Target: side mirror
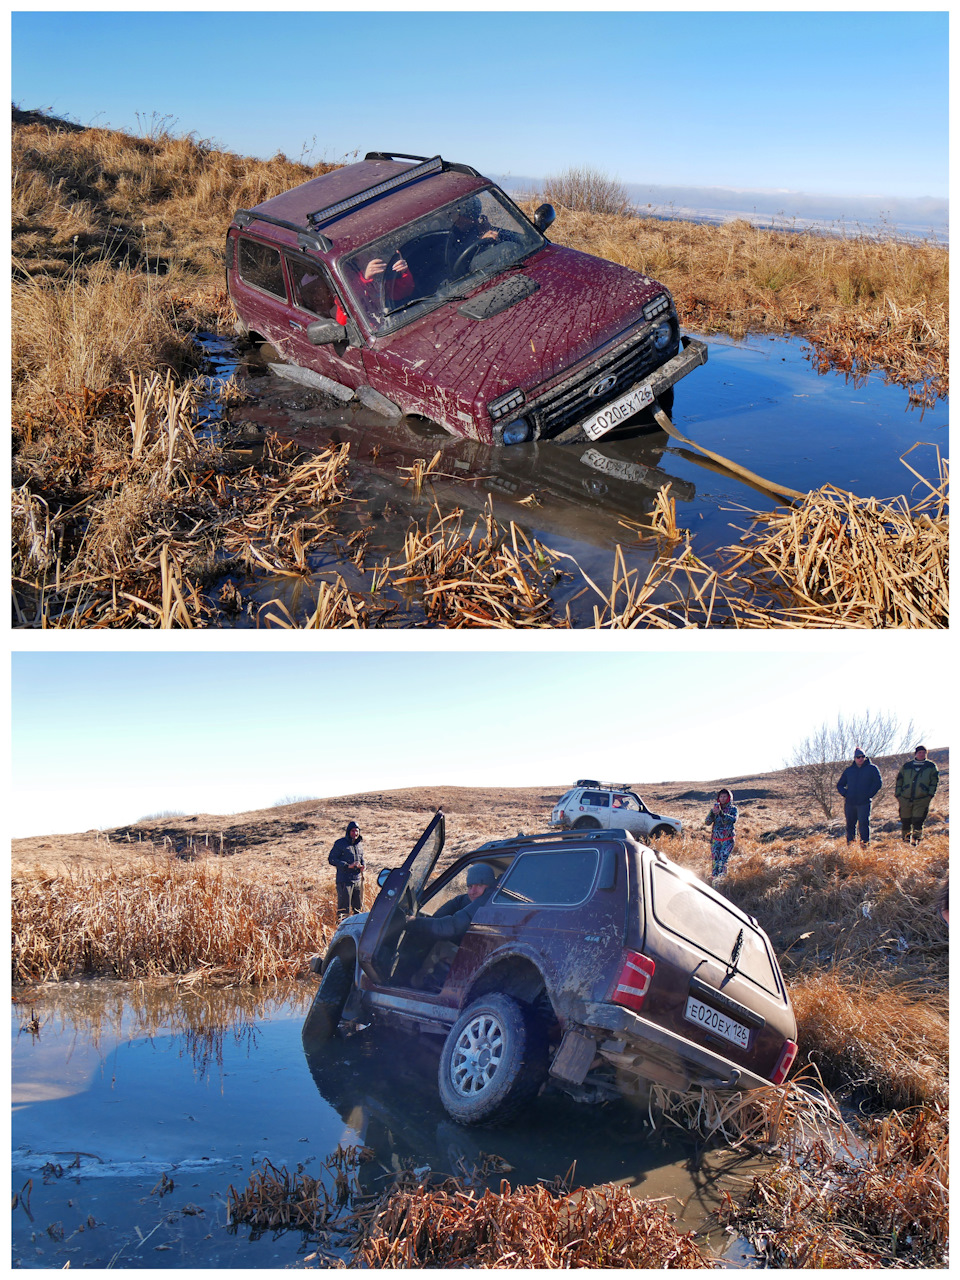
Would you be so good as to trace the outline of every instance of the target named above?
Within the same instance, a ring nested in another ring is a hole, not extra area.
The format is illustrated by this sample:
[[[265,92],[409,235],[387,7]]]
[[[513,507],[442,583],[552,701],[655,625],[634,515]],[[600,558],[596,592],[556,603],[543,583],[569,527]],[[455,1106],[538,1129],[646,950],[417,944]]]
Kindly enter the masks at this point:
[[[392,868],[384,868],[378,873],[377,880],[378,887],[382,888],[391,873]]]
[[[552,224],[556,218],[556,212],[553,206],[548,203],[544,203],[535,210],[533,217],[533,223],[535,227],[539,232],[544,233]]]
[[[307,326],[305,331],[308,339],[312,344],[317,346],[326,344],[346,341],[348,336],[346,326],[338,323],[333,320],[317,320]]]

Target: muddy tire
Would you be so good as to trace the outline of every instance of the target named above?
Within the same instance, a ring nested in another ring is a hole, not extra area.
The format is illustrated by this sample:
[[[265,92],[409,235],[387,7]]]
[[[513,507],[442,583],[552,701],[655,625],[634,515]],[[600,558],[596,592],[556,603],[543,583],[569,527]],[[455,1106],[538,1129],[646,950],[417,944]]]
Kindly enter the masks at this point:
[[[583,817],[573,823],[573,829],[601,829],[601,823],[597,820],[591,817]]]
[[[439,1064],[439,1092],[444,1108],[453,1119],[461,1124],[496,1125],[507,1123],[537,1095],[546,1077],[548,1068],[547,1040],[539,1020],[511,997],[494,993],[477,1000],[467,1008],[448,1034]]]
[[[302,1040],[305,1047],[310,1048],[320,1045],[332,1039],[337,1030],[343,1010],[353,984],[352,974],[340,956],[335,956],[330,961],[322,976],[318,989],[302,1029]]]

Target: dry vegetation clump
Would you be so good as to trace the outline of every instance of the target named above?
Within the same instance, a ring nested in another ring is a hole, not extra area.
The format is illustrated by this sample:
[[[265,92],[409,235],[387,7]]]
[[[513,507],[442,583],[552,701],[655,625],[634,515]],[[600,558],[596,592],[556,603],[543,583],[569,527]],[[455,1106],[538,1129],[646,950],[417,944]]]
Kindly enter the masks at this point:
[[[448,1179],[438,1186],[405,1185],[403,1179],[367,1213],[356,1249],[359,1264],[383,1269],[490,1267],[509,1269],[546,1268],[700,1268],[712,1265],[696,1245],[692,1232],[679,1233],[673,1216],[660,1203],[635,1199],[624,1186],[608,1184],[598,1187],[569,1189],[563,1184],[512,1187],[504,1180],[498,1192],[465,1187],[460,1179]]]
[[[869,1121],[855,1146],[816,1141],[799,1156],[754,1180],[746,1196],[738,1204],[725,1192],[719,1219],[748,1237],[766,1267],[791,1268],[946,1267],[948,1259],[948,1138],[946,1120],[935,1108],[926,1107]]]
[[[158,858],[129,864],[119,863],[89,874],[20,875],[12,886],[13,980],[18,983],[52,981],[78,976],[153,977],[164,975],[191,975],[205,982],[267,983],[301,974],[306,956],[325,944],[334,923],[332,902],[312,904],[304,894],[281,887],[253,884],[229,867],[200,862],[186,864]]]
[[[395,586],[415,587],[429,625],[458,629],[474,626],[508,628],[556,626],[543,580],[549,572],[550,556],[537,542],[531,543],[512,521],[506,531],[494,519],[490,501],[484,514],[467,533],[463,533],[463,514],[459,509],[445,515],[436,506],[424,530],[415,524],[405,538],[404,563],[393,570]]]
[[[682,324],[702,333],[723,332],[738,338],[749,332],[799,333],[811,341],[818,366],[842,369],[858,377],[878,368],[892,381],[911,388],[911,398],[925,404],[948,394],[948,249],[932,242],[917,243],[850,232],[832,236],[756,228],[740,220],[720,226],[568,210],[554,226],[551,238],[651,275],[670,284]]]
[[[357,1177],[359,1166],[374,1157],[371,1148],[339,1146],[321,1165],[326,1176],[317,1178],[305,1173],[303,1164],[292,1175],[284,1166],[278,1167],[266,1160],[252,1172],[246,1186],[239,1190],[230,1184],[227,1195],[227,1219],[229,1225],[248,1224],[252,1227],[251,1238],[256,1239],[265,1231],[302,1230],[328,1243],[333,1232],[344,1229],[344,1206],[351,1206],[363,1194]]]

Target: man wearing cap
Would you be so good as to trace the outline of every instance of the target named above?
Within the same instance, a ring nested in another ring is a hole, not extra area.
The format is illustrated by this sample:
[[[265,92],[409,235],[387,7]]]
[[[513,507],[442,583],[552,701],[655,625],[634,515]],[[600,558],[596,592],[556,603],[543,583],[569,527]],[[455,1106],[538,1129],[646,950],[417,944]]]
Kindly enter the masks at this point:
[[[912,844],[920,843],[922,827],[939,782],[939,774],[935,763],[927,758],[926,748],[921,745],[915,748],[914,759],[906,761],[899,770],[895,786],[895,796],[898,801],[903,841]]]
[[[328,856],[328,861],[336,870],[337,918],[338,923],[347,915],[363,911],[363,891],[365,859],[360,829],[354,820],[347,824],[345,835],[334,842]]]
[[[847,844],[853,843],[858,829],[862,844],[869,843],[869,822],[872,799],[881,790],[882,780],[878,769],[858,746],[854,753],[854,763],[846,768],[837,783],[837,790],[844,799]]]
[[[413,968],[421,968],[419,985],[441,985],[458,946],[483,901],[487,900],[496,883],[496,876],[490,864],[480,862],[469,866],[466,877],[467,891],[445,902],[432,916],[410,915],[406,917],[407,936],[402,947],[403,957],[398,966],[398,973],[409,975]],[[429,948],[429,952],[420,964],[420,959]],[[403,980],[395,975],[395,979],[402,984]]]

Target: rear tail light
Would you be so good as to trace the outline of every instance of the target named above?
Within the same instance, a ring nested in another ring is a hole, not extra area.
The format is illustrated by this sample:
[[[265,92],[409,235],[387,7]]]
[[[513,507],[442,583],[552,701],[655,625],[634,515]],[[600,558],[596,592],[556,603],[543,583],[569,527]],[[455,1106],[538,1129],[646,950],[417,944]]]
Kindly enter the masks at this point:
[[[799,1046],[791,1040],[786,1040],[775,1069],[771,1077],[773,1083],[779,1085],[784,1082],[794,1062]]]
[[[624,952],[624,962],[615,984],[611,999],[615,1003],[637,1011],[641,1008],[655,970],[655,963],[641,953]]]

